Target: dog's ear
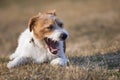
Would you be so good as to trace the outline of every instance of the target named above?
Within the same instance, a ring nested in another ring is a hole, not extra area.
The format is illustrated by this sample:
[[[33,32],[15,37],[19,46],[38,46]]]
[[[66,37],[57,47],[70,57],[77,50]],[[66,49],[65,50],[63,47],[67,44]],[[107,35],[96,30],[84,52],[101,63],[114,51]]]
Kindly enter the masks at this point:
[[[55,10],[50,10],[45,13],[50,14],[56,16],[56,10],[54,9]]]
[[[35,25],[35,24],[39,17],[39,15],[32,17],[29,21],[28,27],[29,27],[30,32],[31,32],[33,28]]]

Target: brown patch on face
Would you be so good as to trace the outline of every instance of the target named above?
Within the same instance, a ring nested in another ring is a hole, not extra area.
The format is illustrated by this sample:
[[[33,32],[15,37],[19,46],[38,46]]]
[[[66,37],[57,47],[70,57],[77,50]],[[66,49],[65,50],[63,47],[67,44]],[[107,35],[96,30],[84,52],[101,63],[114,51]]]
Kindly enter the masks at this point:
[[[60,19],[56,18],[55,13],[56,15],[55,10],[51,10],[49,11],[48,11],[44,13],[40,13],[36,16],[32,17],[29,22],[29,26],[30,32],[33,30],[34,35],[37,39],[42,40],[46,37],[50,35],[51,33],[52,35],[52,33],[56,27],[56,24],[60,27],[62,28],[63,27],[63,23]]]
[[[36,38],[42,40],[43,39],[53,33],[51,32],[55,29],[54,22],[52,19],[39,19],[35,24],[35,26],[33,28],[33,32]]]

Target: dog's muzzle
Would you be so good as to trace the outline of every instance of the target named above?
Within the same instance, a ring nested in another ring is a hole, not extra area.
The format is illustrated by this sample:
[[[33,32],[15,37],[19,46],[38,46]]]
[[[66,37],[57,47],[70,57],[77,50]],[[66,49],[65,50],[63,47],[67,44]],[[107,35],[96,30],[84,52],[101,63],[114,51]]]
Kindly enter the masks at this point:
[[[53,54],[57,54],[58,50],[59,50],[58,45],[59,47],[59,42],[57,41],[55,41],[50,38],[44,38],[44,40],[46,44],[49,49],[49,51]]]

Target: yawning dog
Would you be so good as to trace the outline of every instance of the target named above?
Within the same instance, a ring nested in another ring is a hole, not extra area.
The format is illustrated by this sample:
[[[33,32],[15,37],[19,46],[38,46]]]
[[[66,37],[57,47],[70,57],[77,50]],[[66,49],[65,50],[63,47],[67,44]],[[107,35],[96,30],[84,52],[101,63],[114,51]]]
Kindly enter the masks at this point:
[[[12,68],[29,62],[29,60],[31,60],[35,63],[39,64],[42,63],[47,62],[49,61],[51,65],[56,65],[65,66],[67,64],[67,60],[65,54],[65,41],[68,36],[68,32],[63,28],[63,23],[61,19],[57,18],[55,11],[56,10],[52,10],[47,12],[39,13],[39,14],[35,16],[30,19],[28,27],[20,36],[18,41],[18,45],[14,53],[10,56],[10,60],[11,60],[7,65],[8,68]]]

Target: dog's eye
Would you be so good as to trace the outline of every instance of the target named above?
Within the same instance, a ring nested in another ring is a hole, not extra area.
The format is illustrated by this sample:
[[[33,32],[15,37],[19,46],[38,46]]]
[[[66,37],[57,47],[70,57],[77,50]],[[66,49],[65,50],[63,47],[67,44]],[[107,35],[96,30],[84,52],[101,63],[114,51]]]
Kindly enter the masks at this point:
[[[55,27],[53,25],[49,25],[51,26],[47,27],[47,29],[51,30]]]

